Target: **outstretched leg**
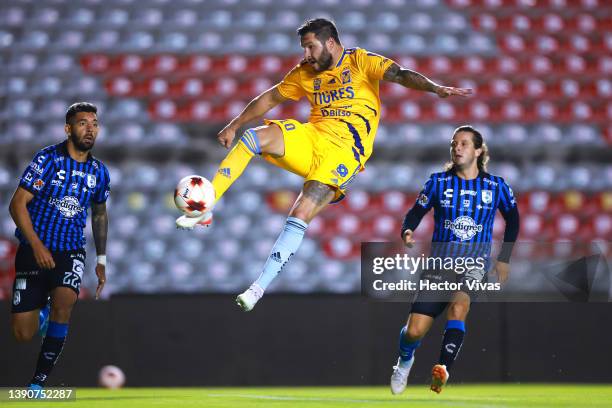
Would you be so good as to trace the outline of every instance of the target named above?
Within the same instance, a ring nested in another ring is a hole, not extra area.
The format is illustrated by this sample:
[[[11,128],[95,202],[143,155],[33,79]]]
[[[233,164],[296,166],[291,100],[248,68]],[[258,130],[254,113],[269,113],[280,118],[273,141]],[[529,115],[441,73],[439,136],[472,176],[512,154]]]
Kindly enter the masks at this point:
[[[255,155],[268,154],[278,156],[282,156],[285,150],[283,133],[276,124],[272,124],[246,130],[236,144],[221,163],[212,181],[216,196],[214,201],[218,201],[229,188],[241,175]],[[192,217],[182,216],[177,219],[177,227],[185,229],[190,229],[194,227],[198,224],[209,225],[211,220],[210,218],[211,214],[206,213],[199,217]]]
[[[335,189],[318,181],[311,180],[306,182],[302,191],[290,212],[284,228],[273,247],[271,252],[264,266],[263,271],[256,281],[243,293],[237,297],[236,302],[244,311],[250,311],[263,295],[268,286],[279,273],[291,257],[300,246],[309,222],[328,204],[335,198]]]

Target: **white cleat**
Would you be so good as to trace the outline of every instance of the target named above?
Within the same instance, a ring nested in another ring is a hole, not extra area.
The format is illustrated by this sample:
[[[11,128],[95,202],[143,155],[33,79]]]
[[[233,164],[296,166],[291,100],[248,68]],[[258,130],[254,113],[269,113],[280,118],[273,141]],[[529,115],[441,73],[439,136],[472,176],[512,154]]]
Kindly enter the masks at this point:
[[[200,225],[208,227],[212,224],[212,220],[213,216],[211,211],[208,211],[197,217],[189,217],[185,215],[179,217],[176,221],[176,225],[178,229],[192,230],[196,225]]]
[[[246,291],[236,297],[236,303],[246,312],[251,311],[259,300],[261,299],[264,293],[264,289],[254,282]]]
[[[398,357],[397,365],[393,367],[394,371],[391,377],[390,383],[391,391],[393,395],[397,395],[403,393],[406,387],[409,374],[415,359],[414,355],[404,366],[400,366],[401,361]]]

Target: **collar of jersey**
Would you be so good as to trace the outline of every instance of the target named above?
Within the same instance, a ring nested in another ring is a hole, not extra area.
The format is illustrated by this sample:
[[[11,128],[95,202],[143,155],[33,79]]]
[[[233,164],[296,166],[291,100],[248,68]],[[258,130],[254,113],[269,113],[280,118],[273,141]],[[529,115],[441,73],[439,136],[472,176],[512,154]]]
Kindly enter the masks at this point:
[[[70,155],[67,149],[67,140],[66,140],[62,142],[61,142],[58,147],[59,152],[63,154],[67,157],[73,160],[74,160]],[[87,156],[87,161],[93,160],[92,159],[93,157],[90,150]]]

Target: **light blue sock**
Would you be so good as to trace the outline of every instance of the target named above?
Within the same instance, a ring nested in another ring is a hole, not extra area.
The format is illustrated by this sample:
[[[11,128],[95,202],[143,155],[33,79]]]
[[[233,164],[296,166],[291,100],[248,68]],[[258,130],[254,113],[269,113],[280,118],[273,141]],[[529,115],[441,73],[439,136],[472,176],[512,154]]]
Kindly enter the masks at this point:
[[[294,217],[288,217],[284,229],[277,240],[273,247],[270,255],[265,263],[263,271],[255,283],[265,290],[282,269],[291,256],[297,251],[301,243],[308,225],[303,221]]]
[[[417,346],[418,348],[422,341],[418,340],[413,342],[408,342],[405,336],[407,329],[405,325],[400,332],[399,345],[399,349],[400,363],[406,363],[412,359]]]

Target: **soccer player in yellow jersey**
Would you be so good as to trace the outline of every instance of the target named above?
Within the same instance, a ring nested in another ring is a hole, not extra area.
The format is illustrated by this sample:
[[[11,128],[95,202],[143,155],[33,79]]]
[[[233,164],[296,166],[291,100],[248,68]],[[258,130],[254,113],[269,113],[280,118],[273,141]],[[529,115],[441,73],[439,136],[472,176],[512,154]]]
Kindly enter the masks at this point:
[[[326,206],[343,198],[347,187],[362,170],[371,153],[381,113],[379,90],[379,80],[392,81],[412,89],[436,93],[440,98],[453,95],[466,96],[471,94],[471,90],[438,85],[419,73],[403,68],[388,58],[357,48],[343,48],[334,22],[320,18],[307,21],[297,30],[304,53],[303,61],[289,72],[283,80],[251,101],[242,112],[216,136],[222,145],[229,149],[239,128],[264,114],[281,103],[306,97],[311,105],[310,119],[306,124],[293,120],[265,120],[263,126],[246,130],[238,142],[222,162],[212,182],[218,200],[244,170],[254,155],[261,155],[265,160],[305,178],[303,188],[290,212],[284,228],[275,244],[260,276],[236,301],[243,310],[250,311],[261,297],[268,286],[299,247],[309,222]],[[197,224],[208,225],[212,220],[212,214],[208,213],[200,217],[192,218],[183,216],[176,220],[178,228],[191,229]]]

